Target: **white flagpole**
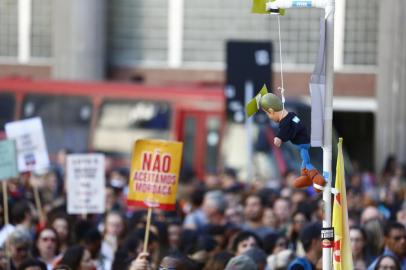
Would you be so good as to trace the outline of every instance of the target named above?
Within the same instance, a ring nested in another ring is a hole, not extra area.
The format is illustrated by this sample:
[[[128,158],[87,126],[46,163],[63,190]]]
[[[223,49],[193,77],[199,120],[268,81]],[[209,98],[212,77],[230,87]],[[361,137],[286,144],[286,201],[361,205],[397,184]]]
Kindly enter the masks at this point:
[[[326,72],[326,87],[324,107],[324,118],[323,151],[323,171],[325,172],[327,183],[323,192],[324,210],[324,214],[323,227],[331,227],[332,219],[331,194],[332,170],[331,171],[332,163],[332,133],[333,105],[334,66],[334,24],[335,0],[329,0],[325,8],[326,30],[326,66],[325,64]],[[323,269],[332,269],[332,248],[323,248]]]

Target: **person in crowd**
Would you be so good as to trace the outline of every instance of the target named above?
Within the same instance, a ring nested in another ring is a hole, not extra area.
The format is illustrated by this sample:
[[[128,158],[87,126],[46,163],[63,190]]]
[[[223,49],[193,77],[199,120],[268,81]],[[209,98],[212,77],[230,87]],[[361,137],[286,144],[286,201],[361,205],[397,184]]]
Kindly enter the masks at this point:
[[[185,270],[197,270],[198,268],[196,263],[187,257],[183,254],[178,252],[173,252],[175,253],[171,253],[164,257],[160,263],[159,268],[160,269],[164,270],[164,269]]]
[[[376,257],[381,254],[384,247],[384,225],[382,220],[380,219],[375,218],[369,220],[363,224],[363,227],[367,235],[367,252],[372,255],[370,256]]]
[[[365,231],[362,227],[358,226],[352,226],[349,231],[349,235],[351,244],[351,247],[353,258],[354,267],[357,269],[366,269],[368,265],[372,262],[372,256],[369,255],[366,246],[367,236]]]
[[[182,230],[182,225],[180,221],[174,220],[176,221],[170,221],[169,220],[167,229],[168,235],[168,244],[170,249],[173,250],[178,250],[179,248],[180,241]]]
[[[106,187],[105,194],[105,198],[106,212],[115,211],[117,211],[121,209],[120,194],[117,190],[117,189],[110,185],[107,185]]]
[[[160,270],[197,270],[198,268],[195,262],[190,259],[183,254],[178,252],[174,252],[165,256],[161,261],[158,268]],[[149,253],[145,252],[141,252],[137,257],[131,264],[129,270],[148,270],[152,269],[150,264],[148,260]]]
[[[149,262],[150,262],[153,269],[155,269],[159,264],[160,260],[163,256],[160,253],[162,252],[162,248],[160,240],[158,234],[154,231],[150,230],[149,237],[149,239],[147,247],[147,251],[149,254]],[[138,244],[137,251],[136,249],[137,254],[143,252],[145,236],[145,227],[142,227],[134,231],[134,233],[138,239]]]
[[[274,232],[270,234],[269,234],[264,238],[263,243],[263,247],[265,252],[269,255],[277,254],[282,251],[287,249],[288,247],[288,241],[287,237],[283,234],[279,232]]]
[[[79,245],[76,245],[69,247],[64,254],[64,255],[58,265],[65,266],[69,267],[69,269],[82,270],[94,270],[95,266],[91,258],[91,255],[89,251],[85,248]]]
[[[273,229],[265,226],[263,222],[264,206],[264,201],[259,194],[251,194],[245,199],[244,210],[244,214],[246,222],[242,226],[244,230],[253,232],[257,235],[262,239],[269,233],[273,232]]]
[[[399,262],[398,259],[390,255],[383,255],[378,258],[375,268],[372,269],[375,270],[404,270],[401,267]]]
[[[262,243],[259,237],[255,234],[251,232],[246,231],[242,231],[235,235],[235,237],[231,244],[232,252],[237,256],[242,254],[249,249],[255,247],[262,247]]]
[[[320,241],[320,232],[322,227],[320,223],[310,223],[303,227],[300,233],[299,238],[302,243],[305,253],[305,257],[298,257],[293,260],[289,265],[288,270],[306,270],[310,269],[315,270],[318,263],[321,258],[322,253],[322,249]]]
[[[263,215],[263,219],[262,221],[264,225],[265,226],[274,230],[279,227],[278,221],[274,212],[272,208],[270,207],[265,207],[264,210]]]
[[[385,226],[384,234],[385,238],[385,247],[384,251],[381,255],[388,255],[392,256],[398,260],[402,269],[406,269],[406,231],[405,227],[401,224],[397,222],[391,222]],[[375,260],[368,268],[368,270],[373,270],[379,260]]]
[[[46,227],[39,232],[35,240],[35,244],[33,250],[33,255],[46,264],[48,270],[52,270],[54,262],[57,257],[59,250],[58,236],[56,231],[52,228]]]
[[[258,270],[258,269],[254,261],[249,257],[245,255],[240,255],[231,259],[227,264],[225,270]]]
[[[31,258],[22,262],[20,266],[16,269],[19,270],[47,270],[47,265],[43,262],[40,260],[32,258]]]
[[[208,190],[214,190],[221,189],[221,180],[219,176],[216,172],[212,171],[208,171],[210,172],[207,172],[204,178],[204,182]]]
[[[267,256],[265,252],[261,249],[257,247],[252,247],[243,253],[243,255],[247,256],[252,259],[255,263],[257,267],[258,270],[265,270],[267,265]]]
[[[202,208],[203,201],[206,193],[205,189],[201,187],[195,187],[191,193],[190,211],[187,214],[184,219],[183,226],[186,229],[198,230],[199,231],[203,229],[203,228],[207,223],[207,218]]]
[[[27,259],[31,257],[32,242],[31,237],[25,230],[17,229],[11,233],[8,237],[6,241],[7,248],[10,256],[10,261],[11,269],[16,269]]]
[[[186,255],[190,258],[194,260],[199,268],[200,269],[202,269],[209,258],[220,251],[221,249],[216,241],[211,235],[207,234],[202,234],[197,237],[197,242],[193,245],[191,250],[184,255]]]
[[[232,235],[234,230],[238,230],[238,228],[224,225],[225,226],[217,225],[213,225],[211,226],[207,226],[206,231],[207,234],[213,238],[216,242],[216,251],[214,252],[219,252],[224,250],[227,248],[229,235]]]
[[[299,236],[300,232],[304,226],[305,225],[309,222],[310,222],[310,218],[308,213],[304,211],[300,210],[296,210],[292,215],[292,223],[288,230],[287,234],[289,241],[289,245],[292,250],[299,256],[304,256],[305,254],[300,239],[299,241]]]
[[[232,259],[234,255],[232,253],[225,251],[221,251],[223,252],[220,252],[211,257],[207,262],[203,270],[224,270],[228,262]]]
[[[268,256],[267,261],[267,265],[269,270],[286,270],[289,264],[294,260],[295,256],[294,252],[292,250],[288,249],[284,249],[277,253]]]
[[[102,243],[103,238],[101,234],[97,229],[98,228],[90,228],[85,234],[83,240],[83,245],[90,253],[97,270],[106,270],[110,268],[111,267],[112,261],[110,260],[101,253],[101,249]]]
[[[299,210],[299,208],[300,208],[309,201],[309,195],[307,191],[308,190],[300,189],[293,189],[290,197],[291,207],[292,208],[291,212],[295,212]]]
[[[22,200],[17,202],[12,206],[11,211],[11,215],[12,221],[15,225],[16,229],[24,230],[27,233],[31,235],[33,240],[33,227],[32,229],[33,224],[34,214],[33,207],[31,202],[27,200]]]
[[[243,224],[244,220],[244,210],[242,205],[241,204],[237,204],[233,206],[231,206],[229,205],[226,210],[225,213],[226,222],[234,226],[238,226],[239,224]],[[265,220],[264,223],[265,225]]]
[[[290,222],[291,210],[290,202],[287,198],[281,197],[274,202],[273,209],[279,225],[279,229],[283,230],[287,230],[288,227]]]
[[[396,156],[394,155],[390,155],[386,158],[385,162],[384,167],[378,182],[379,186],[385,186],[390,182],[392,178],[397,177],[399,177],[401,173],[401,167]]]
[[[377,219],[382,221],[384,218],[380,212],[379,211],[377,207],[373,206],[369,206],[365,208],[364,209],[361,214],[361,220],[360,218],[361,225],[363,225],[370,220]]]
[[[237,175],[237,171],[235,169],[228,167],[226,168],[225,168],[223,174],[222,172],[221,179],[220,177],[222,187],[224,190],[228,190],[234,188],[241,188],[242,186],[238,179]]]
[[[396,215],[396,221],[402,224],[406,227],[406,205],[402,207],[403,208],[399,210]]]
[[[216,191],[211,191],[206,193],[204,199],[202,207],[202,209],[206,218],[207,222],[205,226],[209,224],[212,225],[226,225],[225,211],[227,207],[227,203],[225,199],[224,194],[223,192],[219,190],[214,190]]]
[[[152,270],[152,266],[151,268],[148,258],[149,260],[149,253],[147,252],[140,252],[137,257],[131,264],[129,269],[132,270]],[[161,266],[158,268],[161,269]],[[172,267],[171,269],[173,269]]]
[[[4,214],[3,205],[0,205],[0,227],[1,225],[0,234],[0,247],[3,247],[6,240],[9,234],[14,231],[15,227],[11,224],[4,224]],[[3,201],[3,198],[0,194],[0,200]]]
[[[124,237],[125,233],[125,222],[123,216],[118,212],[114,211],[106,214],[104,226],[104,233],[101,250],[102,256],[106,258],[111,262],[114,260],[114,255],[116,251],[121,243]]]
[[[52,221],[50,222],[50,226],[57,232],[58,236],[59,249],[60,253],[64,253],[70,245],[71,243],[70,229],[68,217],[64,214],[60,214],[60,215],[54,217]]]

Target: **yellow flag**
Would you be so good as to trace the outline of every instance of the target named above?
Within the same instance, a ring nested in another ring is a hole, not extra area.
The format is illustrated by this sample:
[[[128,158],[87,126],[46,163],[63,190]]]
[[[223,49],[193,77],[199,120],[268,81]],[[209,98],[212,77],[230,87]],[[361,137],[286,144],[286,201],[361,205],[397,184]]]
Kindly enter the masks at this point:
[[[333,262],[334,270],[353,270],[353,265],[352,254],[349,235],[348,218],[348,212],[346,196],[345,176],[343,155],[342,148],[342,138],[340,138],[338,145],[338,153],[336,169],[335,190],[336,190],[334,198],[333,211],[333,215],[332,224],[334,228],[334,237],[333,258]]]
[[[252,13],[264,14],[268,14],[269,12],[266,11],[266,2],[267,4],[268,0],[253,0],[252,11]]]

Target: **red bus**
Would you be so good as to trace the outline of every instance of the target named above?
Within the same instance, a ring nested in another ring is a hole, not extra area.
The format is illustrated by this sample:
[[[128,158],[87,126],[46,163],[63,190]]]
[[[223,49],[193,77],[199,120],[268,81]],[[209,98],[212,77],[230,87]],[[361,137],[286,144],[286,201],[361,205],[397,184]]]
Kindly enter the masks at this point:
[[[123,154],[128,158],[131,152],[133,143],[137,138],[146,138],[163,139],[183,141],[184,145],[183,161],[201,178],[207,171],[213,171],[219,166],[219,153],[225,118],[225,102],[222,87],[196,86],[149,86],[127,83],[95,82],[49,81],[40,81],[25,79],[6,78],[0,80],[0,131],[4,138],[4,124],[10,121],[38,116],[42,118],[48,149],[51,155],[63,148],[78,152],[88,151],[88,150]]]

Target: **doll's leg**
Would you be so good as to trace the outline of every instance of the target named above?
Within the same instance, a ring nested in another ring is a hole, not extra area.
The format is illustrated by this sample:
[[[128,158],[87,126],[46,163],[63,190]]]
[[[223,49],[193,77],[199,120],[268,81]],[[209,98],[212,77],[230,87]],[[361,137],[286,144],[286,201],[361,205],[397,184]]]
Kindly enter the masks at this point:
[[[301,169],[301,175],[296,178],[293,184],[294,188],[302,188],[307,187],[312,185],[312,181],[308,175],[308,164],[310,164],[310,159],[308,151],[306,148],[306,145],[296,145],[299,151],[302,160]]]
[[[300,153],[302,160],[302,164],[301,168],[305,168],[308,170],[313,170],[314,168],[310,161],[309,151],[310,147],[310,144],[300,144],[302,145],[298,145],[300,152]]]
[[[309,154],[310,144],[301,144],[303,145],[298,145],[298,146],[300,150],[300,154],[303,161],[302,164],[302,168],[304,165],[307,170],[306,174],[310,180],[310,182],[313,182],[313,186],[316,192],[321,192],[324,188],[326,182],[325,180],[314,167],[311,163]]]

